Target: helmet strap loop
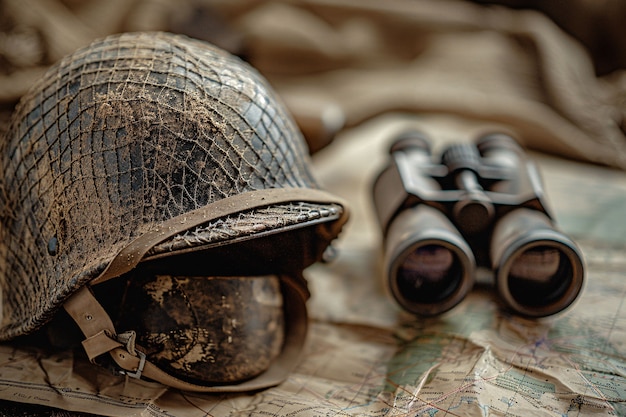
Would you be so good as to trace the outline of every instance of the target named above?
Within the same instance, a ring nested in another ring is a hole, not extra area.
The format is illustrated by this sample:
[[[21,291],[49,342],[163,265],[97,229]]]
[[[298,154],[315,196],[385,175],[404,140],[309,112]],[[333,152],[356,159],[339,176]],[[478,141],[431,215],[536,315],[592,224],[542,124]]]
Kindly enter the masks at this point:
[[[235,384],[207,386],[190,383],[177,378],[165,372],[147,359],[141,347],[135,344],[134,332],[127,332],[117,335],[113,324],[108,314],[94,296],[89,286],[82,287],[65,302],[64,308],[81,329],[86,338],[82,343],[84,349],[90,361],[94,362],[98,356],[108,353],[121,370],[120,373],[129,377],[153,380],[175,389],[199,392],[237,392],[257,390],[280,384],[299,361],[307,329],[307,316],[305,303],[308,296],[302,277],[281,276],[281,285],[286,301],[285,311],[289,328],[287,332],[282,354],[272,366],[264,373],[255,378]]]

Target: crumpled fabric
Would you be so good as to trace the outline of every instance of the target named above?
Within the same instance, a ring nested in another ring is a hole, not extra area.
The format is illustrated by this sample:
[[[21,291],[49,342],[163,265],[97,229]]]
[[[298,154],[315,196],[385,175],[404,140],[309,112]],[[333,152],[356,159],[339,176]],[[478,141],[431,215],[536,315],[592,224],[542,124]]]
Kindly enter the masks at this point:
[[[265,0],[187,0],[179,2],[156,0],[105,1],[4,0],[5,21],[14,19],[0,44],[5,73],[0,75],[0,100],[11,102],[52,61],[98,36],[121,31],[163,30],[181,33],[209,41],[249,60],[273,85],[288,106],[307,139],[312,153],[332,142],[338,132],[385,113],[450,114],[507,126],[528,148],[622,169],[626,168],[626,70],[622,67],[598,77],[590,49],[597,62],[611,54],[598,55],[600,40],[588,33],[606,21],[604,45],[619,47],[620,35],[612,17],[625,7],[616,1],[605,3],[604,10],[585,1],[576,1],[569,13],[561,14],[557,24],[541,12],[519,9],[525,6],[538,8],[555,17],[553,2],[537,4],[531,0],[501,1],[518,9],[458,0]],[[20,45],[20,55],[9,46]],[[561,28],[570,28],[575,37]],[[616,58],[611,69],[621,62]]]
[[[530,9],[540,11],[556,23],[560,28],[580,42],[591,55],[597,74],[605,75],[616,70],[626,68],[626,27],[624,23],[624,17],[626,13],[626,2],[622,0],[569,0],[566,8],[561,0],[474,0],[475,3],[484,4],[497,4],[516,9]]]
[[[506,125],[530,148],[572,158],[626,169],[626,77],[623,72],[615,72],[602,78],[597,76],[589,52],[542,13],[449,0],[338,1],[308,0],[299,2],[283,1],[266,2],[241,11],[234,6],[222,6],[230,15],[234,26],[249,40],[248,52],[249,61],[268,77],[292,110],[314,150],[332,140],[336,132],[387,112],[407,112],[419,114],[446,113]]]

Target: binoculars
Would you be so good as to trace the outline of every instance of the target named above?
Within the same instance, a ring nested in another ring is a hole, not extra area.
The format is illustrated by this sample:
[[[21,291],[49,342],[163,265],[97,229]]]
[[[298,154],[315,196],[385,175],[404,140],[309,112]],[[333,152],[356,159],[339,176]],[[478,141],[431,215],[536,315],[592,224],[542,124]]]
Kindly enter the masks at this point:
[[[420,316],[433,316],[443,313],[461,302],[474,285],[477,268],[488,268],[493,274],[496,290],[504,304],[520,316],[541,317],[554,314],[568,307],[577,297],[583,286],[584,268],[580,250],[570,238],[557,230],[546,204],[539,171],[513,137],[499,133],[482,136],[474,143],[451,144],[441,154],[439,159],[433,157],[428,140],[422,133],[410,131],[398,136],[390,148],[391,162],[377,177],[373,186],[373,197],[376,214],[383,232],[385,280],[394,299],[406,310]]]

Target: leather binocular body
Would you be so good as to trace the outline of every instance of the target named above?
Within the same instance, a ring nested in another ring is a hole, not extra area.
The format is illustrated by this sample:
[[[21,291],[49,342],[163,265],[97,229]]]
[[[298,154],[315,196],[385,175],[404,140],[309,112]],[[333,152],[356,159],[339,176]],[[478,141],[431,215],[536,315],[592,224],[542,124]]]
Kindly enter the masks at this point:
[[[445,312],[461,302],[474,285],[477,267],[492,271],[498,295],[507,307],[522,316],[537,317],[552,315],[568,307],[580,293],[584,279],[584,268],[581,253],[574,241],[558,230],[546,203],[539,171],[518,143],[510,136],[498,133],[482,136],[474,143],[457,143],[445,148],[438,159],[432,155],[429,141],[419,132],[405,132],[396,139],[390,149],[391,162],[376,178],[373,188],[374,205],[384,238],[385,281],[392,295],[403,308],[420,316],[432,316]]]

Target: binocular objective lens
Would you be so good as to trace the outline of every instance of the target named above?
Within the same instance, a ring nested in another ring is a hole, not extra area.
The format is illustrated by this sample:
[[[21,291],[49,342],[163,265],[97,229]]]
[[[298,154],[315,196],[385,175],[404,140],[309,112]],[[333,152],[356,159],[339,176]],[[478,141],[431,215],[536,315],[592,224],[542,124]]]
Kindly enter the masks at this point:
[[[398,288],[406,300],[415,303],[435,303],[446,299],[456,288],[459,284],[461,279],[460,268],[453,252],[447,248],[437,245],[425,245],[416,249],[409,254],[399,267],[396,277]]]
[[[511,295],[518,303],[528,306],[539,306],[549,304],[562,297],[569,287],[572,279],[572,267],[566,256],[555,247],[543,246],[538,246],[525,251],[514,259],[509,270],[508,282]]]

